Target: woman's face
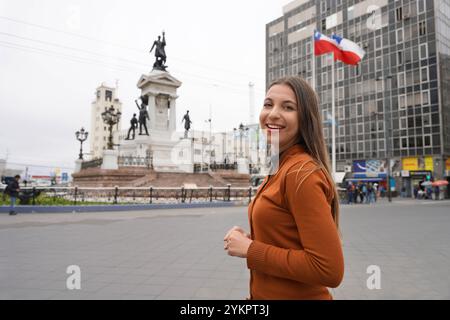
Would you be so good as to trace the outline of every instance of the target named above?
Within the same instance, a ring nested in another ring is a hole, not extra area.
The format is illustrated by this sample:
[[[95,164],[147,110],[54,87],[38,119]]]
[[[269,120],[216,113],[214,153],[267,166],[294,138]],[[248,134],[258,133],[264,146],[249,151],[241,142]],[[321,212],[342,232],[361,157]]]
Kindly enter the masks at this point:
[[[296,143],[299,129],[298,116],[298,106],[295,94],[291,88],[287,85],[282,84],[272,86],[268,91],[265,98],[263,108],[260,114],[260,127],[266,130],[269,143],[271,143],[271,136],[277,133],[279,134],[279,152],[281,153],[289,147]]]

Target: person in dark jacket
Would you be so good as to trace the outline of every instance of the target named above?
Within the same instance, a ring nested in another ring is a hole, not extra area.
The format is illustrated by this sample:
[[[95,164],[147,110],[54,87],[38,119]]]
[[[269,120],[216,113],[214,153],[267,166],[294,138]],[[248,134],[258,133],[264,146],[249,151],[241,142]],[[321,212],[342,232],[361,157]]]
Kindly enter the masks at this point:
[[[15,210],[15,206],[16,200],[19,195],[20,188],[19,184],[20,176],[16,175],[13,180],[9,183],[6,189],[7,193],[10,197],[10,210],[9,214],[12,215],[16,215],[17,213]]]

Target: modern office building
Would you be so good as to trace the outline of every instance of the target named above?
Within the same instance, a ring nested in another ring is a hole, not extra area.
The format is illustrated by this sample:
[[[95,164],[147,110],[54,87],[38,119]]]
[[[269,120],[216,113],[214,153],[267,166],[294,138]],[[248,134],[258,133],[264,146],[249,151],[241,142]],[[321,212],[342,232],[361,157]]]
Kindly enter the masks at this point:
[[[329,36],[334,32],[359,44],[366,52],[366,56],[358,66],[345,65],[339,61],[335,62],[336,147],[337,171],[352,171],[350,178],[362,178],[376,180],[386,180],[387,158],[391,159],[396,191],[404,187],[407,193],[411,195],[413,186],[424,179],[448,179],[450,172],[450,1],[446,0],[295,0],[284,7],[282,16],[266,25],[266,85],[278,78],[287,75],[300,75],[314,85],[319,97],[324,126],[324,133],[331,154],[331,88],[332,62],[329,54],[315,58],[315,81],[312,81],[313,55],[313,33],[315,29]]]
[[[117,96],[117,88],[109,87],[103,84],[96,89],[96,98],[91,107],[91,129],[89,133],[90,135],[90,151],[91,158],[103,158],[103,152],[107,147],[109,132],[109,128],[104,122],[101,115],[105,110],[113,106],[116,111],[122,112],[122,104]],[[113,129],[113,134],[120,131],[121,119],[118,124]],[[114,143],[118,144],[118,141],[114,139]]]

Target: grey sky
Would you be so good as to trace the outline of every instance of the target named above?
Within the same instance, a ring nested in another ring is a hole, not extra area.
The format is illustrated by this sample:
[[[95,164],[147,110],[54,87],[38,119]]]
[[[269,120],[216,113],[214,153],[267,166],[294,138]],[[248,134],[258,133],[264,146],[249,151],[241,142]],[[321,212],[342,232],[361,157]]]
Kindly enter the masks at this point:
[[[99,0],[93,1],[20,0],[16,1],[0,0],[0,158],[4,158],[8,149],[10,162],[47,165],[59,167],[73,167],[79,145],[73,133],[82,126],[90,129],[90,109],[96,87],[103,82],[112,86],[119,79],[119,96],[124,106],[125,127],[135,109],[134,100],[139,94],[136,84],[140,76],[151,71],[154,57],[148,52],[153,42],[163,29],[166,33],[166,47],[168,71],[184,83],[179,90],[177,117],[181,121],[182,114],[189,108],[195,130],[208,129],[206,121],[211,104],[214,131],[229,130],[248,119],[248,82],[255,82],[256,111],[258,111],[264,95],[265,63],[265,24],[282,15],[282,8],[289,0],[259,1],[255,0],[237,1],[194,0],[138,1]]]

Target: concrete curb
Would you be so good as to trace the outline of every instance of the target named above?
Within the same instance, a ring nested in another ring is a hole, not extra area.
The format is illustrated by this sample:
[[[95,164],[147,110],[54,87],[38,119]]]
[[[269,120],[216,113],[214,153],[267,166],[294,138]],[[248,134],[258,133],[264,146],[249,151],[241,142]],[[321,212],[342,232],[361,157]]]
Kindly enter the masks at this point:
[[[156,204],[134,205],[99,205],[85,206],[81,205],[77,206],[17,206],[15,210],[20,214],[27,213],[53,213],[98,212],[128,211],[136,211],[160,209],[171,209],[204,208],[227,207],[246,206],[248,203],[240,202],[227,202],[215,203],[206,202],[204,203],[190,203],[168,204]],[[0,206],[0,213],[9,213],[9,206]]]

